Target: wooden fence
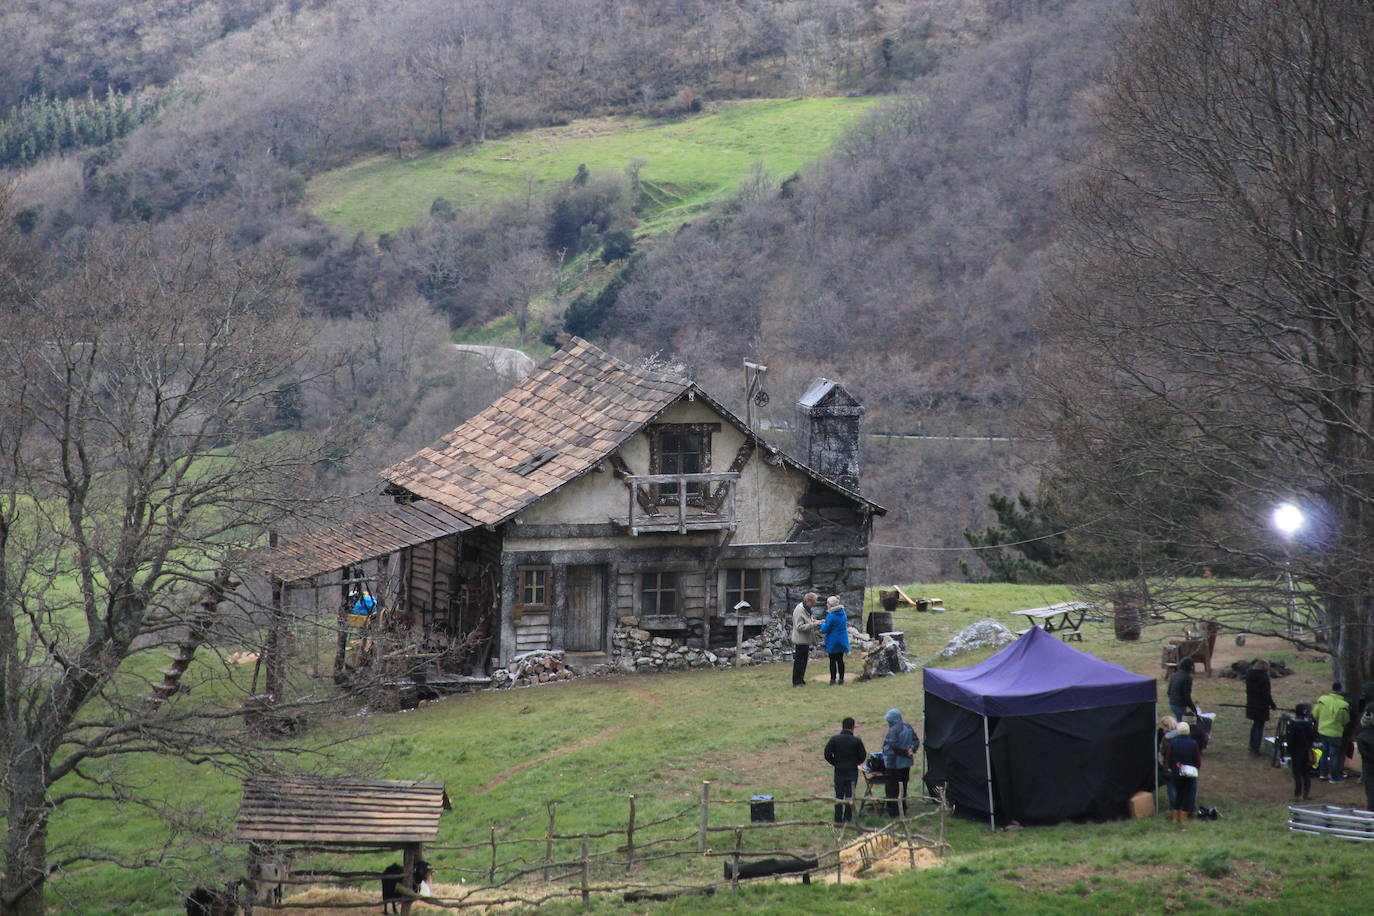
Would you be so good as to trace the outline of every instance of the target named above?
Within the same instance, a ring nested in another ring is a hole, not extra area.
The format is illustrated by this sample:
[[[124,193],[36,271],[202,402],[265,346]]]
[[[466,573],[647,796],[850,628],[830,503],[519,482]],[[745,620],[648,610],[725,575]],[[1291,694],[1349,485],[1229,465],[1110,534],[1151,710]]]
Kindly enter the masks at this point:
[[[589,901],[593,895],[625,894],[627,900],[658,899],[687,894],[708,894],[774,875],[741,877],[741,866],[764,856],[816,860],[816,867],[796,869],[808,882],[812,874],[833,875],[837,883],[844,881],[847,855],[859,874],[894,850],[905,851],[910,868],[917,866],[917,850],[928,849],[938,856],[946,852],[945,829],[949,807],[940,799],[912,796],[905,816],[881,819],[879,827],[801,816],[761,822],[712,823],[712,809],[747,809],[756,799],[711,798],[711,782],[703,782],[700,800],[663,816],[641,821],[638,816],[639,796],[628,794],[625,825],[598,831],[558,833],[558,803],[547,802],[547,826],[543,835],[501,837],[493,824],[484,839],[458,844],[427,844],[423,854],[439,875],[438,884],[465,884],[462,894],[416,897],[428,904],[456,910],[486,906],[517,905],[538,906],[557,899]],[[379,887],[380,872],[315,869],[292,870],[281,883],[299,887],[333,883]],[[829,815],[838,800],[827,795],[770,800],[774,810],[812,811],[823,802]],[[256,903],[265,912],[319,906],[310,903]],[[691,862],[730,862],[714,876],[701,873]],[[298,856],[349,852],[335,848],[296,849]],[[376,908],[377,902],[329,904],[332,909]]]

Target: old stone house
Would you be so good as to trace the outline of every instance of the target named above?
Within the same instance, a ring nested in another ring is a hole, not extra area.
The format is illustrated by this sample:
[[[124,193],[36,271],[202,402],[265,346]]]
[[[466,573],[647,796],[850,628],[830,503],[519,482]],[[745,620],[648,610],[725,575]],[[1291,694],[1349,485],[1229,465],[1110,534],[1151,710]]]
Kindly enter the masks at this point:
[[[791,608],[806,590],[840,594],[852,608],[861,608],[872,518],[886,511],[859,493],[859,423],[863,410],[838,382],[819,379],[799,402],[800,458],[775,448],[693,381],[626,363],[575,337],[530,375],[438,442],[382,471],[393,509],[289,542],[274,552],[270,570],[286,584],[369,581],[426,639],[485,640],[482,662],[500,664],[528,650],[562,650],[588,664],[609,659],[618,620],[635,617],[638,629],[685,646],[733,645],[739,624],[751,633]]]

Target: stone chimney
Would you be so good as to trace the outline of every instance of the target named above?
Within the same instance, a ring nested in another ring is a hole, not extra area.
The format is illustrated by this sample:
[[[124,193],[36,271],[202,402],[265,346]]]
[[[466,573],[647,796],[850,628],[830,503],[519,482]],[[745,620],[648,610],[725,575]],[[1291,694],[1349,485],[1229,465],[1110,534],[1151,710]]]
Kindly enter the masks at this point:
[[[813,381],[798,403],[799,446],[802,459],[813,469],[842,486],[856,492],[860,491],[860,421],[865,409],[837,382],[822,377]]]

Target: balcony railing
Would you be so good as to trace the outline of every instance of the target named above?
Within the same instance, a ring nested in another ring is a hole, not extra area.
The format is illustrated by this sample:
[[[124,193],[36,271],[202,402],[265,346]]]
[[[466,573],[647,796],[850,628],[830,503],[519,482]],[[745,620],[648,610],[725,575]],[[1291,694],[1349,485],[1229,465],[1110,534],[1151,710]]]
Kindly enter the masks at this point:
[[[736,526],[736,490],[740,475],[736,473],[712,474],[669,474],[625,477],[629,489],[628,516],[612,519],[615,523],[628,528],[631,534],[672,532],[681,533],[710,530],[734,530]]]

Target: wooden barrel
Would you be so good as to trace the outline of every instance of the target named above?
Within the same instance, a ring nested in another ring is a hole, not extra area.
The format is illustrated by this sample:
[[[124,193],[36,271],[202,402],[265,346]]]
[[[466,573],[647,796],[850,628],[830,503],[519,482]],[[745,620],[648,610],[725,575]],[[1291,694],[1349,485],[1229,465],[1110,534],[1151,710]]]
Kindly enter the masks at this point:
[[[880,633],[895,629],[893,613],[886,611],[872,611],[869,615],[866,631],[871,638],[878,639]]]

